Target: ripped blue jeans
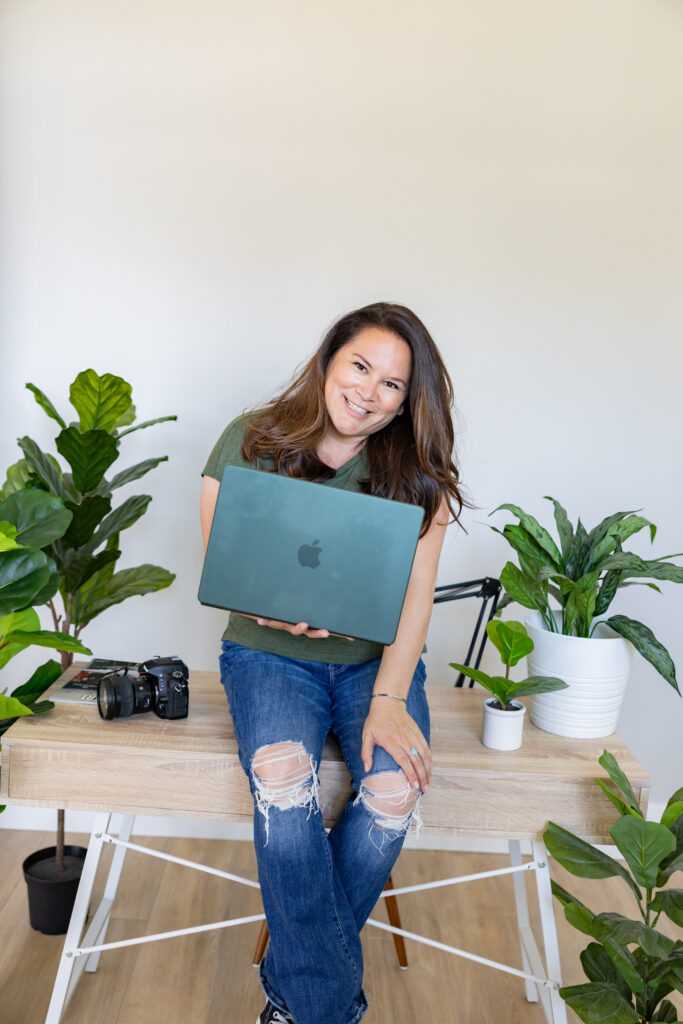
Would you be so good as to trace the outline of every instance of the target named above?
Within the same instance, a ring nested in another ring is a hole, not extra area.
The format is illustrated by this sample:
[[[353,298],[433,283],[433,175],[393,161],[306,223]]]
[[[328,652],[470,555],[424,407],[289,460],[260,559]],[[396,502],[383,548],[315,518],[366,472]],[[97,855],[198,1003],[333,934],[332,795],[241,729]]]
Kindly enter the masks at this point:
[[[220,659],[221,679],[229,702],[242,765],[255,798],[254,838],[263,902],[270,933],[270,942],[260,970],[265,994],[278,1009],[289,1013],[297,1024],[357,1024],[368,1007],[362,987],[363,968],[360,932],[376,903],[400,851],[415,805],[416,791],[410,787],[395,761],[381,748],[375,746],[371,771],[366,773],[361,760],[362,729],[368,712],[379,659],[359,665],[342,665],[291,659],[224,642]],[[356,791],[328,836],[318,803],[317,772],[325,739],[331,729],[337,736]],[[425,667],[419,660],[407,699],[407,709],[429,742],[429,713],[424,689]]]

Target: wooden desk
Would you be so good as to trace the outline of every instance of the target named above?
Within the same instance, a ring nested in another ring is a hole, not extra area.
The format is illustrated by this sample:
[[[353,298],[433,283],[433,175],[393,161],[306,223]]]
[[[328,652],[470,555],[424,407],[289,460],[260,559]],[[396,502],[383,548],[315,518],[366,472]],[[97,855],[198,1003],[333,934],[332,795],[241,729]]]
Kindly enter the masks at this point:
[[[248,785],[239,763],[233,729],[217,672],[193,672],[190,676],[190,713],[187,720],[161,721],[153,713],[106,722],[101,720],[94,705],[57,704],[50,716],[20,719],[3,738],[0,802],[98,811],[46,1022],[56,1024],[83,969],[96,970],[100,950],[150,940],[149,935],[115,944],[103,942],[126,850],[130,848],[167,859],[174,859],[129,842],[136,813],[249,822],[254,814]],[[615,811],[594,782],[595,775],[606,777],[597,760],[605,747],[614,754],[631,781],[642,807],[647,806],[648,776],[617,735],[597,740],[570,740],[544,733],[526,721],[523,748],[512,752],[491,751],[480,744],[483,692],[431,686],[427,688],[432,717],[433,782],[421,805],[424,826],[422,844],[429,849],[429,834],[507,838],[512,867],[470,876],[468,880],[510,872],[514,881],[523,971],[398,929],[399,934],[524,978],[528,1000],[541,999],[550,1024],[566,1024],[566,1009],[558,993],[560,968],[546,851],[541,838],[549,818],[592,842],[608,842]],[[338,746],[327,744],[320,769],[320,800],[326,823],[335,821],[352,788]],[[82,934],[103,842],[117,844],[105,894],[86,933]],[[536,875],[545,958],[543,963],[530,929],[523,873],[531,870]],[[155,940],[259,919],[254,917],[153,936]],[[108,834],[111,813],[126,815],[119,837]],[[250,886],[258,883],[187,862],[182,863]],[[533,860],[522,863],[519,839],[532,840]],[[456,878],[412,888],[408,891],[464,881]],[[52,688],[57,689],[82,666],[75,665]],[[372,918],[368,923],[392,932],[397,930]]]
[[[61,703],[47,716],[20,719],[3,738],[0,801],[19,805],[252,822],[253,810],[248,784],[239,763],[233,728],[217,672],[190,673],[190,714],[186,720],[162,721],[152,713],[109,721],[100,720],[96,707]],[[432,721],[433,782],[421,805],[425,834],[540,839],[549,819],[560,819],[563,826],[591,841],[610,842],[608,831],[614,821],[614,810],[594,783],[596,775],[608,778],[597,763],[603,749],[611,750],[628,776],[644,808],[650,785],[645,771],[616,734],[602,740],[572,740],[548,734],[525,721],[523,748],[510,752],[491,751],[480,743],[483,694],[480,690],[427,686]],[[338,748],[328,743],[320,770],[322,810],[328,823],[336,819],[350,792],[349,776]],[[83,665],[74,665],[52,689],[57,689]]]

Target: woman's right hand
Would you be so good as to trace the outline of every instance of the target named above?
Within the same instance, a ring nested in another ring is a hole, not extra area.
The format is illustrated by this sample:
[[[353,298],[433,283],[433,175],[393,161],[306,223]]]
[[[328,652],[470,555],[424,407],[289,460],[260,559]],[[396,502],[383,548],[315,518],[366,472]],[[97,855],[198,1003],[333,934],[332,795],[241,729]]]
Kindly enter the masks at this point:
[[[313,639],[322,638],[326,638],[330,636],[343,636],[344,639],[352,640],[354,638],[332,633],[325,629],[313,629],[305,622],[300,622],[296,624],[288,623],[283,621],[254,616],[249,616],[255,619],[259,625],[281,630],[288,632],[294,636],[305,636]]]

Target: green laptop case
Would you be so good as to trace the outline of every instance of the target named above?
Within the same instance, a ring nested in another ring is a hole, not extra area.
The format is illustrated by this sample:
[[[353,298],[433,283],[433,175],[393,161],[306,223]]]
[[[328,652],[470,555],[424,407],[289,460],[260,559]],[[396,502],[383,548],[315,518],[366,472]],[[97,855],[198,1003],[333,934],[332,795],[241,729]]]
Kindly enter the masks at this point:
[[[310,626],[387,645],[394,641],[424,514],[421,507],[334,488],[251,469],[226,467],[223,473],[199,589],[199,599],[203,604],[295,623],[305,620]]]

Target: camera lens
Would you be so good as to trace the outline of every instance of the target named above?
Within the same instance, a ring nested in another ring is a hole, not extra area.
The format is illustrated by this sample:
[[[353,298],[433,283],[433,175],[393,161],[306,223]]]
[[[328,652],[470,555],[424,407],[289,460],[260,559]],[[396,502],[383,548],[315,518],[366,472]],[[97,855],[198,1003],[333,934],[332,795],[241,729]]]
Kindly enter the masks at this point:
[[[148,711],[155,706],[155,687],[153,681],[136,676],[118,675],[101,678],[98,684],[97,699],[100,716],[104,719],[110,720],[116,717],[126,717]]]

